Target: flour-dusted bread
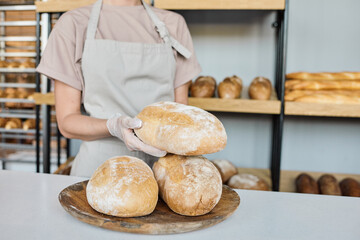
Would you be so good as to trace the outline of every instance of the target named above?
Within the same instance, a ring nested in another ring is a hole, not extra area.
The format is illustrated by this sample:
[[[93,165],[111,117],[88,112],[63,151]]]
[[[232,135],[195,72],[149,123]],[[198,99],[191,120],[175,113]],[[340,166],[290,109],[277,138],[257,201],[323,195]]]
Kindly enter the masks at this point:
[[[260,100],[269,100],[271,96],[272,88],[272,86],[270,80],[264,77],[256,77],[251,83],[248,90],[249,95],[251,99]]]
[[[229,178],[238,173],[238,172],[236,168],[230,161],[226,160],[212,160],[213,163],[220,173],[221,174],[222,182],[224,183],[229,180]]]
[[[235,175],[231,177],[227,183],[228,186],[232,188],[239,189],[256,190],[260,190],[269,191],[270,189],[268,184],[261,178],[251,174],[244,173],[240,173]]]
[[[145,143],[170,153],[181,155],[198,155],[214,153],[219,151],[225,148],[227,140],[227,136],[224,128],[221,122],[213,115],[199,108],[172,102],[158,102],[150,105],[144,108],[137,116],[144,123],[140,129],[135,129],[136,135]]]
[[[121,217],[132,217],[148,215],[154,211],[158,198],[158,187],[151,168],[144,162],[138,158],[127,156],[118,156],[107,160],[100,166],[97,169],[89,181],[87,186],[86,193],[88,202],[92,208],[99,212],[110,215]]]
[[[199,76],[191,86],[190,91],[192,97],[209,98],[214,96],[216,87],[216,82],[214,78],[209,76]]]
[[[179,214],[189,216],[193,216],[204,215],[212,210],[220,200],[222,192],[222,182],[220,174],[214,165],[207,159],[201,156],[181,156],[169,154],[168,155],[159,159],[159,161],[155,162],[153,168],[154,174],[159,186],[160,197],[166,202],[170,209]]]
[[[230,99],[235,99],[240,97],[241,96],[242,86],[242,79],[235,75],[234,76],[225,78],[219,85],[218,88],[218,94],[219,98]]]

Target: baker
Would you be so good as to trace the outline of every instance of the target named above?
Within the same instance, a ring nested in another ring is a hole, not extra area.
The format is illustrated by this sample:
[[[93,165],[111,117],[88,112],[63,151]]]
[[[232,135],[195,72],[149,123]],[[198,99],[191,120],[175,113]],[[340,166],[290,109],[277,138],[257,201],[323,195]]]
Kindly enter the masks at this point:
[[[157,157],[165,156],[166,152],[145,144],[134,135],[133,129],[141,128],[142,122],[134,116],[145,106],[158,101],[174,101],[186,104],[190,80],[195,77],[202,71],[195,55],[191,37],[185,21],[181,15],[173,12],[150,7],[142,0],[99,0],[92,5],[75,9],[64,14],[56,24],[50,36],[37,71],[55,80],[56,115],[61,133],[68,138],[75,138],[83,140],[71,170],[71,175],[83,176],[87,177],[91,176],[98,166],[111,157],[119,155],[129,155],[142,159],[151,165]],[[82,114],[81,107],[82,103],[86,114]]]

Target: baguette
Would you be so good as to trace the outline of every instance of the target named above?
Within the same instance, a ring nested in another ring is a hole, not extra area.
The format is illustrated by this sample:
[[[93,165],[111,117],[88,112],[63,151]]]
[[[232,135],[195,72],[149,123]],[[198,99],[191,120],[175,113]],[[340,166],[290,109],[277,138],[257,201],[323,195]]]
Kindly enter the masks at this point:
[[[359,97],[360,99],[360,90],[352,90],[354,91],[348,90],[320,90],[316,91],[312,90],[294,90],[292,91],[286,91],[285,94],[284,99],[285,97],[285,101],[295,101],[297,98],[305,96],[318,95],[318,94],[323,95],[341,95],[355,97]]]
[[[295,73],[290,73],[286,75],[286,79],[291,79],[310,80],[360,80],[360,72],[321,72],[317,73],[301,72],[293,72]]]
[[[287,80],[285,83],[285,89],[288,90],[360,90],[360,80],[331,80],[333,81],[325,80],[316,80],[312,81],[293,79],[295,80]]]

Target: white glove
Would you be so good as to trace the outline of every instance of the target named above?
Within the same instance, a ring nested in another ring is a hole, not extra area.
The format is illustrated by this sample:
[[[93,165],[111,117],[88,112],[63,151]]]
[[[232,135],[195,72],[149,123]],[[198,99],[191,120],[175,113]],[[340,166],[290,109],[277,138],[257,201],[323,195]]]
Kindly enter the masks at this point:
[[[122,116],[119,112],[110,117],[107,121],[107,127],[111,135],[116,137],[123,141],[127,147],[131,151],[142,151],[150,155],[158,157],[162,157],[166,155],[166,152],[146,144],[136,137],[133,131],[135,129],[141,128],[142,124],[141,120],[137,118],[131,118],[127,116]]]

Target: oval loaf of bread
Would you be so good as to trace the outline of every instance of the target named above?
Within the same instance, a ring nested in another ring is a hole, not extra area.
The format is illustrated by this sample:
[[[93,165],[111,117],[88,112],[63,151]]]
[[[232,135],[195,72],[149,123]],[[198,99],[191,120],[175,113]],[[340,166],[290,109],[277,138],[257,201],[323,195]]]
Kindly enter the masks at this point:
[[[181,156],[169,154],[168,155],[159,159],[159,161],[155,162],[153,168],[154,174],[159,186],[160,197],[166,202],[170,209],[179,214],[189,216],[193,216],[204,215],[212,210],[220,200],[222,192],[222,182],[220,174],[213,164],[208,160],[201,156]]]
[[[201,76],[196,79],[196,81],[191,85],[190,92],[192,97],[196,97],[209,98],[214,96],[216,86],[216,82],[214,78],[209,76]]]
[[[151,169],[145,162],[137,158],[128,156],[122,156],[120,157],[114,157],[105,161],[102,165],[98,167],[89,181],[86,190],[86,194],[88,202],[92,208],[99,212],[110,215],[121,217],[128,217],[143,216],[152,213],[156,206],[158,198],[158,186]]]
[[[181,155],[198,155],[214,153],[219,151],[225,148],[227,140],[227,136],[224,128],[221,122],[213,115],[199,108],[172,102],[159,102],[146,107],[136,116],[144,123],[140,129],[135,129],[136,135],[145,143],[170,153]]]

